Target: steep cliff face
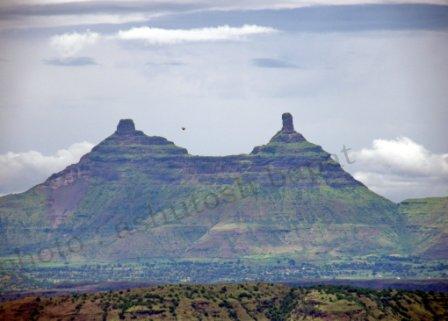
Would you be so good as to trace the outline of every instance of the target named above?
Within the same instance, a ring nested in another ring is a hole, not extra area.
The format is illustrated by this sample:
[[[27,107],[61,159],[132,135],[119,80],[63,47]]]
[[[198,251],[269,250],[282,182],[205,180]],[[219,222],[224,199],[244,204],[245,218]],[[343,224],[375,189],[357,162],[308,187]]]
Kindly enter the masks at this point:
[[[255,147],[250,154],[219,157],[194,156],[162,137],[150,137],[135,129],[132,120],[121,120],[115,133],[96,146],[77,163],[52,176],[45,182],[21,194],[6,196],[0,199],[0,209],[2,233],[1,253],[8,254],[16,250],[34,252],[75,235],[85,243],[82,256],[107,260],[137,257],[172,257],[231,258],[264,255],[295,255],[304,259],[333,258],[356,255],[402,253],[404,240],[397,205],[371,191],[344,171],[320,146],[311,143],[295,131],[291,114],[283,114],[283,127],[266,145]]]

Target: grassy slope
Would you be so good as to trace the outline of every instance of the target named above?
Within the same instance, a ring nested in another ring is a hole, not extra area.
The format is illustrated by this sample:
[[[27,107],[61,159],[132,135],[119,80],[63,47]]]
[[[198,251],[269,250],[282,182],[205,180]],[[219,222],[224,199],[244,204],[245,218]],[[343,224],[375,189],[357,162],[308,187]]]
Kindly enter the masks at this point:
[[[293,288],[284,285],[262,284],[227,284],[223,285],[169,285],[140,289],[82,294],[63,295],[47,298],[28,297],[0,304],[0,319],[12,321],[17,320],[145,320],[269,320],[376,320],[446,320],[448,316],[448,294],[388,290],[379,291],[344,287],[327,287]]]
[[[400,203],[399,210],[401,214],[406,216],[409,233],[410,246],[413,247],[417,254],[427,258],[433,258],[448,259],[448,251],[446,251],[446,245],[448,241],[448,197],[432,197],[434,198],[413,199],[404,201]]]

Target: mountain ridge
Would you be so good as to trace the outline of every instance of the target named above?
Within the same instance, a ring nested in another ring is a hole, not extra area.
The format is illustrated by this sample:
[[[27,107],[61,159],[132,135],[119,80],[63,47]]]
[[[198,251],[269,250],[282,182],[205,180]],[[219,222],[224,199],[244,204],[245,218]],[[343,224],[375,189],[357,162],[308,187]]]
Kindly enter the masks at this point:
[[[84,250],[81,256],[85,258],[112,261],[134,257],[203,258],[239,258],[263,255],[273,256],[288,255],[306,260],[327,259],[336,260],[356,255],[386,254],[401,255],[412,254],[403,224],[408,218],[398,210],[400,206],[373,192],[346,172],[319,146],[309,142],[294,130],[292,115],[286,112],[282,117],[282,127],[267,144],[255,147],[250,154],[222,156],[199,156],[189,154],[187,150],[162,137],[146,135],[136,129],[132,120],[126,119],[120,121],[115,132],[97,145],[76,164],[50,176],[46,181],[21,194],[10,195],[0,198],[0,226],[2,230],[1,255],[10,255],[15,252],[34,253],[47,249],[55,253],[58,240],[82,240]]]

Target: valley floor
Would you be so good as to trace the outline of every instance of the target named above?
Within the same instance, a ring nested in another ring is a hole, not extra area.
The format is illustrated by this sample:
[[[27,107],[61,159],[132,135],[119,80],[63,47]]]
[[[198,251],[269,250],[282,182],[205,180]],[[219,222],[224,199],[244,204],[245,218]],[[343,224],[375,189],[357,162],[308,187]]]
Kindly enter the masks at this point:
[[[152,284],[175,284],[188,282],[198,284],[221,283],[264,282],[283,283],[299,283],[299,285],[313,285],[314,283],[300,283],[307,280],[317,280],[319,284],[323,281],[336,285],[350,285],[375,288],[382,287],[383,283],[391,281],[393,287],[406,289],[441,290],[440,287],[409,287],[409,280],[421,280],[425,282],[440,283],[439,280],[448,280],[448,261],[426,261],[415,257],[401,258],[384,256],[380,257],[353,258],[338,261],[306,262],[289,258],[278,259],[214,260],[149,260],[123,261],[112,263],[90,261],[78,263],[74,262],[55,262],[21,265],[19,261],[0,261],[0,293],[39,291],[49,291],[66,287],[81,286],[88,284],[121,283],[126,282],[143,285]],[[370,280],[375,284],[356,283],[360,280]],[[354,283],[337,283],[337,280],[352,280]],[[405,282],[403,287],[396,284]]]

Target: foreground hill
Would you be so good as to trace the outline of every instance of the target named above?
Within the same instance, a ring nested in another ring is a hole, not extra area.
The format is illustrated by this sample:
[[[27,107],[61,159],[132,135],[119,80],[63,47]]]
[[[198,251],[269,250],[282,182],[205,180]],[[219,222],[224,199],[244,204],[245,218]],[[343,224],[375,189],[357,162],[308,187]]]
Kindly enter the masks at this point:
[[[70,249],[77,248],[76,256],[89,260],[114,261],[136,258],[236,258],[266,256],[293,256],[303,260],[338,259],[362,255],[388,255],[403,254],[406,248],[402,219],[396,204],[374,193],[347,173],[319,146],[311,143],[295,131],[291,114],[283,114],[283,127],[266,145],[255,147],[250,154],[217,157],[195,156],[162,137],[148,136],[136,130],[131,120],[121,120],[116,131],[81,158],[79,162],[52,176],[45,182],[24,193],[0,198],[1,237],[0,252],[4,255],[21,255],[34,254],[49,260],[63,260],[72,253],[61,253],[61,244]]]
[[[277,320],[372,320],[402,321],[407,320],[448,320],[448,294],[433,292],[386,290],[379,291],[345,287],[325,287],[295,288],[284,285],[246,283],[245,284],[199,285],[170,285],[130,290],[66,295],[51,297],[28,297],[13,301],[0,303],[0,319],[12,321],[19,320],[70,320],[74,321],[113,320],[231,320]]]

